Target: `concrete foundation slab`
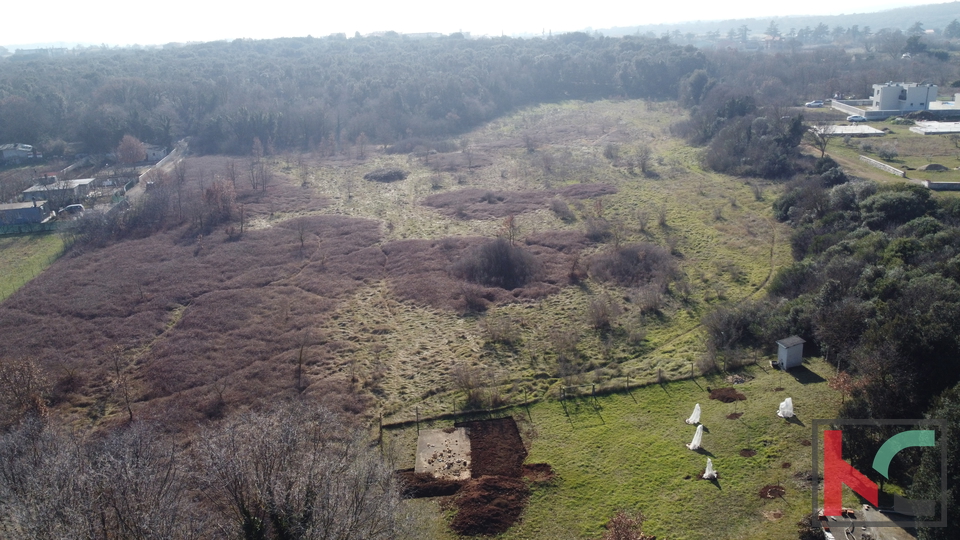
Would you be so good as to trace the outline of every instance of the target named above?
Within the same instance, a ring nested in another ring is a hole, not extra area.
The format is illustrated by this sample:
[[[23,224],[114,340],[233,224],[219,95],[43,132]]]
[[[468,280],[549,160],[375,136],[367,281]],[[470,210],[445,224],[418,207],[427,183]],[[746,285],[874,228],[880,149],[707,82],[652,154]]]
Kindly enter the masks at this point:
[[[467,427],[420,431],[417,447],[415,469],[415,473],[429,473],[438,478],[457,480],[470,479],[471,447]]]

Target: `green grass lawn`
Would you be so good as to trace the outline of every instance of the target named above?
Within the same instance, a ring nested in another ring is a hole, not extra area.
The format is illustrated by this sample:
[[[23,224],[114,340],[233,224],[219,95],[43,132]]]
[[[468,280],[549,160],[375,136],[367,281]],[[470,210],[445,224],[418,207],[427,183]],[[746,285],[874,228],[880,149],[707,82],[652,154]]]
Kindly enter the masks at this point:
[[[811,491],[794,476],[812,469],[811,447],[802,444],[811,438],[812,419],[835,417],[841,396],[825,382],[833,373],[830,366],[819,360],[810,360],[798,374],[800,378],[756,365],[739,372],[754,378],[735,387],[748,398],[732,405],[709,399],[706,389],[730,386],[721,374],[639,388],[634,391],[566,402],[547,400],[514,412],[531,447],[527,463],[549,462],[559,476],[550,484],[534,486],[531,500],[521,522],[500,537],[505,539],[540,538],[599,538],[606,522],[620,508],[642,511],[648,519],[643,530],[660,538],[679,539],[755,538],[759,540],[794,537],[797,521],[811,510]],[[389,431],[387,436],[395,449],[404,451],[400,465],[412,466],[412,449],[416,428]],[[700,402],[704,427],[703,454],[685,449],[696,429],[683,421]],[[779,403],[788,396],[793,398],[798,421],[788,423],[776,415]],[[783,499],[765,500],[758,497],[761,487],[779,482],[787,490]],[[711,456],[721,478],[716,482],[695,479]],[[740,457],[739,451],[748,448],[758,452],[754,457]],[[725,418],[733,412],[744,413],[738,420]],[[433,503],[419,500],[421,506]]]
[[[61,236],[57,234],[36,234],[15,236],[0,237],[0,301],[5,299],[36,276],[51,264],[61,255],[64,246]]]
[[[851,138],[849,146],[839,137],[832,139],[827,149],[828,154],[842,156],[852,160],[857,160],[863,155],[906,171],[908,178],[916,180],[927,180],[933,182],[960,182],[960,171],[954,170],[939,172],[917,170],[922,166],[935,163],[954,169],[960,165],[960,151],[946,136],[936,135],[922,135],[909,131],[910,125],[897,125],[886,122],[871,122],[870,126],[879,129],[888,129],[887,134],[881,137]],[[885,146],[894,148],[899,155],[892,160],[883,160],[877,154],[877,150]],[[883,173],[892,181],[901,181],[896,176]]]

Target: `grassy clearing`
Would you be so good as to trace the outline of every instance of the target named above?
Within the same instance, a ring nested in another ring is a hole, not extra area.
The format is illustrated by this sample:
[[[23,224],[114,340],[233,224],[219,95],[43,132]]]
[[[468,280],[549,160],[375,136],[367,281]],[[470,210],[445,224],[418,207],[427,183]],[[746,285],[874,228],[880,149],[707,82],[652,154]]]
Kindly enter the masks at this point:
[[[886,173],[876,174],[877,170],[859,161],[859,156],[863,155],[906,171],[908,178],[915,180],[927,180],[933,182],[960,182],[960,171],[955,170],[960,164],[960,151],[946,136],[936,135],[922,135],[910,131],[908,126],[879,122],[869,124],[878,129],[888,129],[887,134],[881,137],[859,138],[851,138],[849,146],[840,138],[832,139],[826,151],[829,155],[842,157],[848,161],[844,164],[853,174],[883,181],[901,181],[901,179]],[[888,161],[884,160],[877,155],[877,149],[887,147],[897,150],[898,157]],[[916,170],[923,166],[936,162],[953,170],[938,172]]]
[[[740,373],[754,378],[736,387],[748,400],[728,405],[709,399],[706,389],[730,385],[718,375],[639,388],[629,392],[567,402],[565,410],[562,403],[551,399],[514,412],[529,443],[528,463],[548,462],[560,477],[549,485],[536,486],[522,522],[500,538],[595,538],[602,534],[603,526],[618,508],[641,509],[648,519],[644,531],[659,538],[682,539],[742,538],[751,539],[788,538],[795,535],[795,524],[810,508],[810,490],[796,475],[811,470],[811,448],[802,442],[811,438],[811,419],[834,417],[841,397],[823,380],[832,375],[831,367],[820,360],[811,360],[797,377],[753,365]],[[386,437],[394,448],[402,451],[400,465],[412,466],[412,451],[416,428],[388,431]],[[683,422],[698,401],[703,411],[701,419],[706,429],[702,454],[685,449],[695,430]],[[779,402],[788,396],[793,398],[798,422],[787,422],[775,415]],[[783,499],[765,500],[757,495],[764,485],[779,483],[787,490]],[[721,477],[717,483],[695,479],[710,456]],[[758,453],[752,457],[740,457],[739,450],[750,448]],[[739,419],[726,419],[733,412],[743,413]]]
[[[64,247],[62,237],[56,234],[39,234],[31,235],[0,237],[0,295],[0,301],[7,298],[53,263],[62,253]]]

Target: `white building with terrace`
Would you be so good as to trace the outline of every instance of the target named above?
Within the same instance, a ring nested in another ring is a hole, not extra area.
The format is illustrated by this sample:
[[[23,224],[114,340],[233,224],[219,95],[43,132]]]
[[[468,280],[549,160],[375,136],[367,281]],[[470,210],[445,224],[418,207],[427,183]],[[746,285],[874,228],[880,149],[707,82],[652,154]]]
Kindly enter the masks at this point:
[[[923,83],[891,82],[873,85],[873,95],[870,99],[856,100],[834,100],[830,103],[832,107],[852,115],[862,115],[869,121],[876,121],[917,111],[938,110],[946,109],[937,101],[938,93],[938,85]]]

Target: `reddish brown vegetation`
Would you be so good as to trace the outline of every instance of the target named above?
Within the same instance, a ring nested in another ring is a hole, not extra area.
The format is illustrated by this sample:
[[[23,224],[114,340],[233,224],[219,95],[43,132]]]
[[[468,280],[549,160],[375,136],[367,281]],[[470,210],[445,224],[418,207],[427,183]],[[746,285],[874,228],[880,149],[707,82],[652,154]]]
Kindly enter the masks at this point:
[[[224,156],[189,157],[186,161],[187,173],[189,177],[188,190],[199,190],[199,181],[201,177],[205,179],[204,186],[208,187],[216,176],[227,182],[231,182],[227,175],[228,164],[233,162],[237,176],[234,188],[237,194],[237,204],[243,204],[248,218],[260,215],[269,215],[279,209],[287,213],[295,213],[322,210],[328,203],[328,199],[320,194],[314,189],[302,186],[285,174],[274,172],[265,192],[252,189],[249,178],[251,165],[250,159],[235,158]]]
[[[463,219],[489,219],[506,217],[549,207],[548,202],[557,195],[574,199],[586,199],[614,193],[617,188],[608,184],[576,184],[555,190],[533,191],[521,192],[495,191],[473,188],[436,194],[425,198],[423,204],[434,208],[443,214]]]
[[[394,292],[404,299],[452,311],[480,311],[492,303],[505,303],[523,299],[537,299],[557,292],[569,283],[569,273],[572,257],[588,244],[583,234],[572,232],[550,232],[528,237],[522,248],[535,258],[540,271],[521,286],[511,290],[468,283],[451,275],[451,268],[466,252],[490,240],[476,237],[461,237],[436,240],[405,240],[386,244],[381,248],[386,257],[385,268]]]
[[[750,449],[743,449],[739,451],[739,455],[742,457],[752,457],[756,455],[758,453],[754,450]]]
[[[625,287],[642,285],[651,282],[659,282],[663,288],[678,275],[678,269],[676,263],[668,250],[653,244],[639,243],[605,251],[591,257],[589,262],[590,274],[598,280],[612,282]]]
[[[741,400],[747,400],[746,396],[738,391],[734,388],[729,387],[710,390],[710,399],[718,400],[724,403],[730,403]]]
[[[317,364],[316,372],[324,375],[323,362],[332,344],[306,331],[326,320],[338,299],[354,291],[370,274],[370,268],[383,268],[383,254],[374,245],[379,239],[378,223],[332,215],[291,220],[271,229],[247,232],[240,241],[228,241],[225,234],[216,232],[202,239],[182,241],[177,231],[112,245],[60,261],[0,306],[0,354],[12,356],[29,349],[54,379],[82,374],[87,386],[75,390],[77,395],[95,396],[106,389],[110,367],[104,363],[104,352],[114,345],[121,345],[136,369],[134,383],[140,410],[150,410],[175,396],[165,414],[175,414],[174,421],[195,422],[217,402],[250,403],[297,389],[295,357],[304,343],[308,364]],[[344,400],[350,409],[359,405],[352,399]],[[300,244],[301,227],[307,240]]]

